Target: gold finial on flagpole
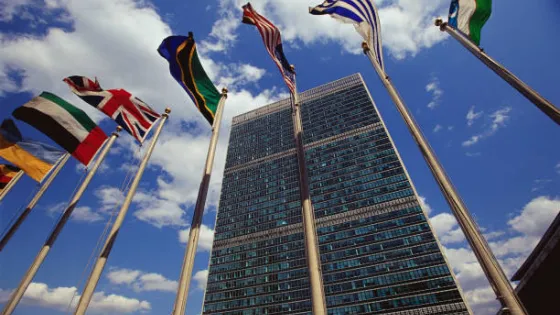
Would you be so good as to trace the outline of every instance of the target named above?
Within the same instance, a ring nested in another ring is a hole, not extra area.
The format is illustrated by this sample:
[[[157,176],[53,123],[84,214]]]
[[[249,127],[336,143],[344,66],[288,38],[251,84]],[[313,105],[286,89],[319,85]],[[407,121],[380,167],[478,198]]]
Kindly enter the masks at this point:
[[[363,41],[362,43],[362,47],[364,54],[368,54],[366,53],[370,50],[368,45],[367,42]]]
[[[223,96],[227,97],[228,90],[225,86],[223,89],[222,87],[222,94]]]

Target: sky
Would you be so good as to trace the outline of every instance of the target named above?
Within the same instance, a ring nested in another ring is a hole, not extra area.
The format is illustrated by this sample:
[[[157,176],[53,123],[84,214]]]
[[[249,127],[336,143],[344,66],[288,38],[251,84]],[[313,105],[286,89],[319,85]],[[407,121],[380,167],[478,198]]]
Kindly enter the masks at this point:
[[[89,308],[88,314],[167,314],[171,312],[196,197],[210,137],[210,127],[168,71],[168,64],[155,50],[166,36],[194,32],[203,65],[218,88],[227,86],[229,90],[186,313],[200,315],[231,121],[231,117],[287,97],[288,91],[254,27],[241,24],[241,0],[182,1],[160,0],[0,0],[0,119],[8,118],[13,110],[44,90],[53,92],[86,111],[108,135],[116,128],[114,123],[73,95],[61,79],[72,74],[98,78],[104,88],[125,88],[161,113],[167,107],[173,109],[144,175]],[[450,0],[376,0],[380,14],[386,69],[508,275],[512,275],[529,254],[560,209],[560,147],[556,144],[560,128],[455,41],[432,24],[435,17],[445,16]],[[296,67],[300,92],[357,72],[362,74],[398,148],[446,254],[475,314],[495,314],[498,308],[495,297],[410,134],[366,57],[360,53],[361,39],[351,25],[340,24],[329,17],[309,15],[306,7],[319,4],[319,0],[254,0],[253,7],[281,28],[286,56]],[[123,199],[122,185],[135,171],[143,152],[128,134],[122,132],[27,291],[15,314],[65,314],[75,305],[87,277],[99,238]],[[560,31],[560,2],[544,0],[527,7],[525,0],[494,1],[493,14],[482,33],[482,48],[554,104],[560,104],[557,83],[560,79],[560,42],[553,40]],[[29,266],[86,170],[72,158],[0,256],[0,304],[4,303]],[[4,230],[37,189],[37,184],[25,176],[0,204],[0,230]],[[52,144],[51,140],[22,122],[16,122],[26,137]]]

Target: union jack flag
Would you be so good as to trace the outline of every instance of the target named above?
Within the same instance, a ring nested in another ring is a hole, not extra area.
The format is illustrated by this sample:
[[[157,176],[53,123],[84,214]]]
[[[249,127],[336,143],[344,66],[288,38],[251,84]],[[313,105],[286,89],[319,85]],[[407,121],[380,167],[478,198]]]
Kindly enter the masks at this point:
[[[292,93],[296,93],[295,73],[292,69],[284,54],[281,39],[280,31],[274,24],[254,10],[249,2],[243,6],[243,17],[242,22],[251,25],[255,25],[260,33],[266,48],[269,54],[278,67],[282,75],[285,82]]]
[[[145,103],[136,97],[132,96],[129,92],[123,89],[117,89],[103,90],[97,80],[94,81],[86,77],[80,76],[71,76],[62,80],[68,84],[73,93],[89,104],[95,107],[113,119],[119,125],[141,143],[142,143],[153,124],[160,116],[159,114],[152,109]]]

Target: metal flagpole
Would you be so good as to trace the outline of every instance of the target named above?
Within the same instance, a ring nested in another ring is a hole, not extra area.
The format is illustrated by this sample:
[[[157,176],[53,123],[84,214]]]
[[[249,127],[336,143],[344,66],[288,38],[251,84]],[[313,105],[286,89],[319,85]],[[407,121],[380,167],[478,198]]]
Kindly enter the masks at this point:
[[[380,66],[365,41],[362,45],[364,52],[369,58],[384,85],[387,89],[392,99],[407,125],[412,135],[419,147],[434,177],[445,197],[451,209],[467,239],[499,300],[509,308],[512,315],[523,315],[527,313],[513,289],[501,267],[491,251],[489,246],[478,229],[468,210],[438,160],[429,144],[393,85],[389,77]]]
[[[4,250],[3,249],[18,229],[45,192],[49,187],[52,182],[66,163],[70,157],[70,153],[66,153],[58,163],[53,170],[45,182],[41,186],[39,190],[27,206],[24,211],[23,211],[5,234],[0,241],[0,251]]]
[[[316,231],[314,211],[311,203],[306,162],[303,144],[303,129],[301,119],[301,108],[297,91],[297,84],[294,76],[295,91],[292,95],[292,114],[294,129],[294,134],[296,145],[298,163],[300,184],[300,194],[302,205],[302,213],[305,244],[305,251],[309,274],[311,290],[312,310],[314,315],[323,315],[327,314],[324,290],[322,278],[322,271],[318,245],[318,239]],[[292,64],[292,70],[295,74],[295,69]]]
[[[175,315],[185,315],[186,306],[191,278],[194,265],[194,261],[199,239],[200,231],[210,180],[213,164],[223,112],[228,90],[224,87],[222,90],[222,96],[219,102],[212,128],[212,135],[203,176],[200,186],[195,207],[184,258],[176,297],[172,314]]]
[[[435,20],[435,25],[440,27],[440,31],[445,31],[458,41],[474,55],[498,75],[538,107],[541,111],[559,125],[560,125],[560,109],[555,106],[518,78],[512,73],[485,53],[482,48],[481,48],[462,35],[456,30],[441,19],[439,18]]]
[[[88,306],[93,296],[94,291],[97,285],[119,232],[129,208],[145,169],[155,147],[157,141],[171,110],[166,108],[159,125],[148,148],[130,187],[126,197],[108,235],[102,250],[99,255],[89,277],[79,301],[74,314],[85,314]]]
[[[119,126],[115,132],[114,131],[82,183],[70,202],[68,206],[58,221],[55,227],[24,276],[18,286],[10,297],[3,310],[1,315],[8,315],[12,314],[27,288],[31,282],[63,228],[70,217],[78,202],[104,159],[108,153],[111,147],[118,136],[118,132],[123,128]]]
[[[21,169],[8,183],[0,194],[0,203],[4,198],[23,175],[24,173]]]

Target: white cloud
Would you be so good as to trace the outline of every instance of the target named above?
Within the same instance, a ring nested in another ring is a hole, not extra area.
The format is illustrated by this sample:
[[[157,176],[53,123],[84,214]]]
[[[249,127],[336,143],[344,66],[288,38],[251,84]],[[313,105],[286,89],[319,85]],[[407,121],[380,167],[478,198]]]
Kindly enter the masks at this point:
[[[432,211],[432,210],[431,206],[427,203],[426,198],[423,196],[419,196],[419,202],[422,208],[426,213],[428,215],[430,215]]]
[[[202,290],[203,292],[206,288],[207,282],[209,272],[207,268],[206,270],[203,270],[197,271],[193,277],[193,281],[195,281],[198,289]]]
[[[115,187],[107,186],[102,186],[95,190],[94,194],[98,199],[101,206],[101,210],[106,212],[107,211],[112,211],[121,204],[124,200],[124,193],[119,189]]]
[[[556,215],[560,210],[560,199],[542,196],[534,199],[525,205],[520,214],[507,222],[512,232],[507,234],[503,231],[491,231],[485,234],[491,248],[507,276],[511,277],[534,248],[542,235]],[[474,254],[470,248],[461,245],[461,247],[453,248],[445,248],[445,254],[454,270],[458,279],[475,314],[495,315],[499,308],[499,303],[495,301],[495,296]],[[452,219],[443,217],[440,221],[445,223],[441,229],[445,232],[455,225]]]
[[[48,284],[32,282],[29,286],[24,295],[22,303],[28,305],[32,305],[55,309],[62,311],[67,311],[69,304],[73,308],[76,306],[80,296],[77,292],[77,287],[63,287],[49,288]],[[143,313],[151,310],[151,306],[148,301],[135,299],[113,294],[106,295],[104,292],[96,292],[93,296],[88,308],[88,313],[97,314],[109,314],[122,313],[126,314],[133,313]],[[4,290],[0,289],[0,303],[6,302],[11,294],[11,290]]]
[[[439,80],[435,77],[433,77],[430,83],[427,84],[425,88],[427,92],[431,93],[432,97],[432,98],[431,102],[427,105],[428,108],[433,109],[440,105],[440,101],[442,94],[443,96],[443,91],[439,86]]]
[[[211,251],[214,237],[214,231],[207,226],[202,224],[200,229],[200,233],[198,247],[198,251]],[[190,228],[188,228],[183,230],[179,231],[179,241],[182,243],[187,243],[190,231]]]
[[[477,112],[474,111],[475,106],[472,106],[469,110],[466,117],[467,121],[467,124],[469,127],[473,125],[475,121],[483,115],[483,111]]]
[[[434,127],[433,132],[436,133],[438,132],[442,129],[444,128],[439,124],[438,124]]]
[[[97,222],[103,220],[103,216],[96,212],[93,212],[91,208],[87,206],[78,206],[74,208],[71,217],[71,219],[78,222],[83,222],[90,223]],[[50,216],[58,216],[68,207],[68,202],[62,202],[55,204],[48,207],[47,212]]]
[[[523,209],[519,215],[508,221],[508,224],[516,231],[530,236],[541,237],[548,227],[548,225],[557,215],[560,210],[560,198],[552,198],[544,196],[540,196],[530,201]]]
[[[422,49],[431,47],[446,38],[445,34],[432,24],[435,17],[446,15],[448,8],[448,1],[442,0],[419,0],[415,1],[401,0],[393,1],[378,1],[384,48],[398,60],[417,53]],[[313,16],[308,13],[308,7],[318,5],[322,1],[314,0],[285,0],[280,2],[269,0],[257,0],[251,2],[254,8],[261,14],[265,16],[279,27],[282,33],[283,40],[290,43],[289,47],[297,48],[301,42],[308,46],[317,43],[334,42],[340,44],[345,51],[353,53],[360,53],[362,39],[351,25],[344,25],[327,16]],[[235,23],[222,13],[222,18],[217,21],[214,26],[217,30],[227,30],[225,38],[228,38],[228,44],[219,41],[215,50],[219,50],[235,42],[235,38],[230,36],[235,29],[231,27]],[[220,0],[222,10],[229,10],[238,20],[241,15],[241,6],[248,1],[242,0]]]
[[[493,135],[500,129],[506,127],[506,123],[510,118],[509,114],[511,111],[511,107],[504,107],[497,110],[489,115],[488,116],[491,120],[490,126],[480,133],[475,135],[471,136],[471,138],[463,142],[461,146],[469,147],[477,143],[481,140],[489,137]],[[474,107],[473,106],[467,115],[467,124],[470,126],[474,120],[474,119],[478,118],[477,114],[482,114],[482,112],[476,113],[473,112]]]
[[[454,216],[448,213],[440,213],[430,218],[431,225],[432,225],[442,244],[446,244],[455,243],[461,242],[465,240],[464,234],[458,226],[458,224]]]
[[[556,172],[560,175],[560,161],[555,167]]]
[[[469,157],[478,157],[482,155],[482,153],[480,152],[466,152],[465,155]]]
[[[169,280],[162,275],[157,273],[148,273],[138,270],[134,270],[118,268],[111,268],[107,276],[110,282],[117,285],[125,285],[137,292],[153,291],[176,292],[178,284],[177,281]]]

